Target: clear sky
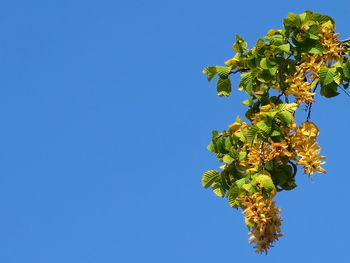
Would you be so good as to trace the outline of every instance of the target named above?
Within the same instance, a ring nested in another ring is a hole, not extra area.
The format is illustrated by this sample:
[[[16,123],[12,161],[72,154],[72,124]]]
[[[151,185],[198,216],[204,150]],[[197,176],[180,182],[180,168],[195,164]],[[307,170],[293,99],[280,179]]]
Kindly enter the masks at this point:
[[[213,129],[224,130],[245,108],[240,102],[246,97],[236,89],[229,99],[216,97],[214,83],[208,83],[200,71],[208,65],[220,65],[234,55],[231,48],[236,33],[241,34],[251,45],[271,28],[280,28],[284,17],[290,12],[317,11],[334,17],[341,40],[350,36],[349,21],[350,5],[348,0],[338,1],[301,0],[289,1],[190,1],[142,0],[125,1],[89,0],[23,1],[13,0],[0,2],[0,263],[41,263],[186,262],[347,262],[349,229],[349,155],[350,143],[348,139],[350,98],[343,94],[329,100],[317,98],[311,119],[319,125],[322,153],[327,156],[326,175],[315,174],[312,181],[300,173],[297,180],[299,188],[279,194],[277,201],[282,210],[284,235],[267,256],[256,255],[247,241],[247,233],[241,212],[230,208],[227,202],[201,187],[201,173],[208,169],[216,169],[219,164],[211,153],[206,150]],[[237,86],[238,77],[232,83]]]

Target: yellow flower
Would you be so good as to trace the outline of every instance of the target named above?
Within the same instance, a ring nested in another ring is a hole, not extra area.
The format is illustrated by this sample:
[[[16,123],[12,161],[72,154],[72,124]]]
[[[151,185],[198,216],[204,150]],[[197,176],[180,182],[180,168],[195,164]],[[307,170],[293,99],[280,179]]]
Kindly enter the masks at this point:
[[[232,66],[233,68],[237,67],[237,63],[239,60],[240,54],[237,53],[233,58],[228,60],[225,62],[223,63],[228,66]]]
[[[323,161],[326,157],[319,155],[320,151],[320,147],[316,141],[316,137],[319,133],[317,126],[311,122],[303,122],[301,127],[293,127],[294,133],[293,132],[288,135],[286,139],[293,153],[292,159],[296,161],[298,165],[302,165],[305,174],[309,174],[311,176],[314,172],[323,173],[327,172],[320,166],[326,162]]]
[[[229,166],[230,165],[226,164],[219,167],[219,168],[223,170],[227,169]]]
[[[285,142],[276,143],[272,143],[271,146],[270,151],[266,159],[269,160],[271,160],[275,158],[280,159],[280,157],[285,157],[283,156],[290,158],[292,157],[292,153],[288,151],[288,144],[284,141]]]
[[[301,69],[305,72],[305,75],[307,75],[308,79],[312,81],[318,78],[320,69],[324,65],[324,61],[321,55],[316,55],[318,54],[312,55],[310,55],[306,53],[304,53],[302,57],[302,62],[299,67]]]
[[[298,156],[302,158],[296,164],[303,165],[303,169],[305,174],[309,174],[310,176],[315,172],[322,173],[326,173],[326,170],[319,166],[325,163],[323,160],[327,157],[321,156],[319,156],[320,151],[320,147],[318,146],[316,142],[314,142],[314,143],[306,145],[303,151],[299,151]]]
[[[340,41],[338,39],[338,35],[340,34],[334,34],[334,27],[327,22],[323,24],[322,23],[320,36],[321,40],[321,43],[323,47],[323,54],[324,60],[331,64],[331,63],[339,58],[341,53],[343,50],[340,45]]]
[[[285,94],[288,95],[294,95],[298,103],[307,103],[314,102],[314,98],[312,97],[316,94],[311,92],[311,83],[309,83],[306,79],[306,75],[305,73],[301,67],[297,67],[297,70],[293,76],[289,76],[286,80],[286,83],[290,86],[286,89]]]
[[[309,122],[302,122],[302,126],[301,130],[304,135],[310,137],[315,137],[319,135],[319,130],[317,126],[313,122],[307,121]]]
[[[249,126],[248,124],[244,122],[242,123],[241,119],[238,115],[234,123],[230,125],[229,126],[232,131],[235,131],[233,132],[240,130],[238,129],[243,129],[245,127]]]
[[[246,161],[250,168],[254,168],[255,173],[257,171],[259,166],[262,161],[261,159],[262,155],[266,156],[267,152],[267,151],[266,147],[263,147],[263,152],[261,152],[260,145],[259,143],[255,143],[250,147],[248,148],[249,152],[247,156],[247,161]],[[251,169],[249,170],[252,171]]]
[[[259,193],[254,193],[254,194],[244,197],[241,201],[246,208],[243,212],[245,215],[245,221],[247,225],[251,230],[248,234],[252,236],[248,239],[250,243],[255,243],[256,252],[261,253],[265,252],[267,254],[268,250],[272,245],[273,242],[277,241],[279,237],[283,236],[280,229],[282,218],[277,214],[282,210],[275,207],[275,202],[270,199],[266,199]]]

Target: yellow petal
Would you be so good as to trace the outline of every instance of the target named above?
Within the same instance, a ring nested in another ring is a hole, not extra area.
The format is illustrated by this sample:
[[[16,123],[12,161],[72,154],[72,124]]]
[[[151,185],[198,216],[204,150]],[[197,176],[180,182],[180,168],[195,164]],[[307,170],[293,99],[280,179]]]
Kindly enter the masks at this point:
[[[319,135],[319,130],[317,126],[312,122],[302,122],[302,129],[301,129],[303,134],[310,137],[315,137]]]

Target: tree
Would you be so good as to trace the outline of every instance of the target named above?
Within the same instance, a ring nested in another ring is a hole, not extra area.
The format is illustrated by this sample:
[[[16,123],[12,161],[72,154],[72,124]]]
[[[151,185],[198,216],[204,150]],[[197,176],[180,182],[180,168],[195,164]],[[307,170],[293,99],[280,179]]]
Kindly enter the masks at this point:
[[[248,107],[245,113],[246,123],[238,116],[235,122],[222,132],[214,131],[208,148],[223,165],[217,170],[205,171],[202,177],[202,183],[205,188],[211,187],[216,195],[227,198],[231,207],[243,210],[246,225],[250,230],[249,242],[255,244],[256,253],[267,253],[273,242],[283,235],[280,229],[281,223],[280,208],[275,207],[274,195],[279,192],[296,188],[295,179],[298,168],[302,168],[304,174],[311,176],[315,173],[327,173],[322,167],[325,157],[320,155],[320,147],[317,142],[319,130],[316,124],[310,121],[312,107],[317,93],[327,98],[339,95],[338,88],[346,93],[350,79],[350,38],[340,41],[335,31],[335,23],[331,17],[309,11],[299,15],[290,12],[283,22],[283,30],[271,29],[264,38],[258,39],[254,47],[247,50],[247,42],[238,34],[232,48],[236,53],[233,58],[225,62],[225,66],[213,66],[205,68],[203,72],[210,82],[216,75],[218,77],[216,87],[218,96],[229,96],[231,92],[231,83],[230,78],[233,74],[240,73],[241,77],[238,90],[246,92],[249,97],[242,103]],[[295,118],[295,112],[306,106],[305,121],[298,125]]]

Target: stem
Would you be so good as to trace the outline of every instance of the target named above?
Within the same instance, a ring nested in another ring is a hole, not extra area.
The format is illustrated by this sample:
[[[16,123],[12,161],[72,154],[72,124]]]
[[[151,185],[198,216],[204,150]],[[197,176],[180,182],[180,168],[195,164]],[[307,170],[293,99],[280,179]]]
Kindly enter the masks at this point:
[[[307,121],[308,123],[311,117],[311,114],[312,104],[311,101],[308,105],[307,111],[308,111],[306,122]]]
[[[251,69],[247,69],[243,68],[244,69],[238,69],[235,71],[233,71],[229,72],[229,76],[231,74],[235,74],[239,72],[247,72]]]
[[[340,86],[338,86],[349,98],[350,96],[350,95],[345,89]]]
[[[350,37],[344,40],[340,40],[341,44],[342,43],[350,42]]]
[[[306,121],[309,122],[309,121],[311,117],[311,111],[313,103],[311,102],[309,102],[308,105],[307,110],[308,112]],[[317,89],[318,85],[317,83],[312,92],[313,92],[314,94]],[[314,99],[315,94],[313,97]]]
[[[289,103],[289,100],[287,95],[285,95],[285,102],[288,103]]]

